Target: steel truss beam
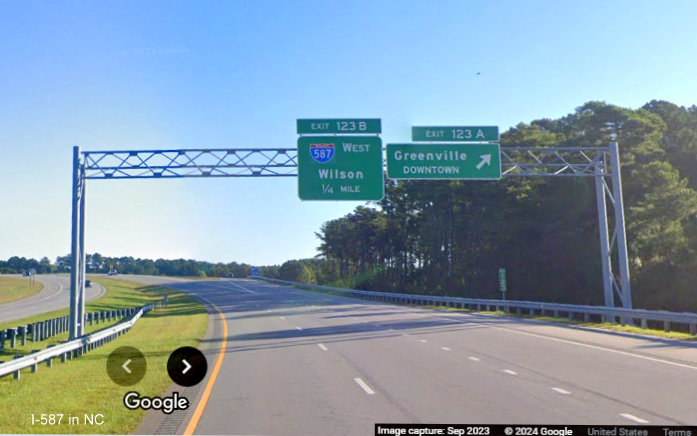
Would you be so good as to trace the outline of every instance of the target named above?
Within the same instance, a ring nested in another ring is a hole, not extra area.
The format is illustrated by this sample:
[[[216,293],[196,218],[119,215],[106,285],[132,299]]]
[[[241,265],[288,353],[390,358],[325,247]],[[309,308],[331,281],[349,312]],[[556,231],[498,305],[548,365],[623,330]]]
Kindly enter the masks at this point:
[[[90,151],[81,153],[79,147],[74,147],[73,192],[71,299],[71,339],[84,335],[84,291],[85,269],[84,226],[85,185],[87,179],[127,179],[205,177],[297,177],[297,148],[177,149],[163,150],[113,151]],[[614,307],[616,294],[624,308],[632,308],[618,145],[612,142],[608,147],[501,147],[502,177],[595,177],[605,301],[606,306]],[[608,219],[608,202],[612,209],[613,220]],[[618,276],[612,271],[615,264],[618,270]],[[613,222],[612,232],[608,227]]]
[[[160,178],[201,177],[272,177],[297,175],[296,149],[263,149],[242,148],[238,149],[200,149],[84,152],[86,179]]]

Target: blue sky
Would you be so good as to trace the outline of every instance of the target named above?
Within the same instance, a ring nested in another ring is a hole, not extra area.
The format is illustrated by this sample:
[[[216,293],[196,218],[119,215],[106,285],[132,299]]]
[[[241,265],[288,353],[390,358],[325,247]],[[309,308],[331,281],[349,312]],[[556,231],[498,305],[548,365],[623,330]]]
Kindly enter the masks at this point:
[[[295,119],[318,117],[381,117],[384,142],[409,142],[411,125],[499,125],[502,131],[519,122],[564,116],[590,99],[635,108],[655,98],[686,106],[697,104],[697,1],[584,1],[572,2],[512,1],[399,1],[57,2],[0,2],[0,260],[14,255],[52,258],[69,252],[71,146],[80,145],[84,150],[176,148],[295,147]],[[324,221],[344,215],[361,202],[300,202],[294,178],[90,181],[87,199],[87,251],[105,254],[271,264],[315,255],[318,241],[313,235]]]

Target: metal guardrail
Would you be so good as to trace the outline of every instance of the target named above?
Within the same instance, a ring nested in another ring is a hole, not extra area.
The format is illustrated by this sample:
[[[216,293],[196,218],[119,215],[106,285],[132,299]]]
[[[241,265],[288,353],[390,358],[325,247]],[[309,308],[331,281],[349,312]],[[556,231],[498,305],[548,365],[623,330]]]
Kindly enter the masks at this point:
[[[60,357],[62,362],[79,356],[117,338],[120,335],[124,333],[134,325],[141,316],[157,307],[166,304],[166,298],[162,303],[150,304],[142,307],[134,313],[128,320],[107,328],[100,330],[65,343],[50,346],[43,350],[37,351],[25,356],[15,356],[15,359],[4,363],[0,363],[0,378],[13,373],[15,379],[19,379],[21,369],[31,367],[33,373],[38,370],[38,364],[45,361],[52,367],[52,358]]]
[[[68,331],[69,327],[69,316],[66,316],[48,319],[1,330],[0,331],[0,351],[5,350],[5,343],[9,340],[9,348],[14,348],[18,340],[22,346],[26,345],[27,340],[34,342],[40,342],[54,336]],[[110,322],[119,318],[124,318],[133,315],[139,308],[131,308],[110,310],[86,313],[86,323],[93,324],[103,322]]]
[[[480,310],[494,310],[509,313],[514,312],[522,316],[524,309],[527,315],[543,315],[548,314],[555,317],[566,314],[571,321],[582,315],[584,321],[589,322],[591,315],[600,316],[602,321],[614,323],[627,324],[632,324],[638,319],[642,328],[647,328],[649,321],[662,322],[664,331],[670,331],[672,324],[681,324],[687,326],[690,334],[697,335],[697,313],[616,308],[610,307],[509,300],[479,299],[411,294],[406,294],[356,290],[317,285],[260,277],[253,277],[266,281],[326,291],[335,292],[356,297],[396,303],[427,305],[431,304],[449,307]]]

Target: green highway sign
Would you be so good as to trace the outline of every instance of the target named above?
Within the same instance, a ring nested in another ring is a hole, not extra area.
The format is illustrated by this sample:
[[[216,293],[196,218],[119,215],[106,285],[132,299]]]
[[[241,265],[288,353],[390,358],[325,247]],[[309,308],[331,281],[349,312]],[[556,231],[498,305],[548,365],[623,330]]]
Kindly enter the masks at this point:
[[[301,200],[381,200],[384,196],[384,182],[381,138],[375,136],[301,136],[298,140],[298,194]]]
[[[311,134],[377,134],[381,133],[381,119],[368,119],[361,118],[357,119],[297,119],[297,131],[298,135]]]
[[[418,142],[499,142],[499,133],[498,126],[434,126],[430,127],[426,126],[414,126],[412,129],[412,140]]]
[[[499,144],[458,144],[387,144],[387,174],[390,179],[461,179],[494,180],[501,179],[501,164]]]
[[[505,268],[499,268],[499,288],[500,292],[505,293],[507,289],[506,276],[506,272]]]

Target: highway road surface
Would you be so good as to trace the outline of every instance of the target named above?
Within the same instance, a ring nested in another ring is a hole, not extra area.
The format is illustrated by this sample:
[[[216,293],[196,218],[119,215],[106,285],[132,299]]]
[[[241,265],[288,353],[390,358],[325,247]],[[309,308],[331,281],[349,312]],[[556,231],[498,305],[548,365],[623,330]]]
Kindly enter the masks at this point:
[[[70,275],[36,275],[34,278],[45,286],[39,293],[27,298],[3,304],[0,304],[0,322],[4,322],[27,317],[69,307],[70,299]],[[100,296],[106,292],[102,286],[93,282],[92,288],[86,288],[86,297],[87,301],[91,300]]]
[[[236,280],[177,282],[169,285],[206,299],[210,313],[208,338],[200,346],[208,358],[209,376],[193,391],[172,388],[198,400],[188,411],[167,415],[150,412],[135,433],[194,431],[198,434],[357,435],[373,434],[375,423],[568,424],[697,424],[697,349],[695,345],[510,318],[430,310],[365,301],[300,290],[253,280]],[[224,313],[224,324],[215,307]],[[214,366],[223,357],[217,373]]]

